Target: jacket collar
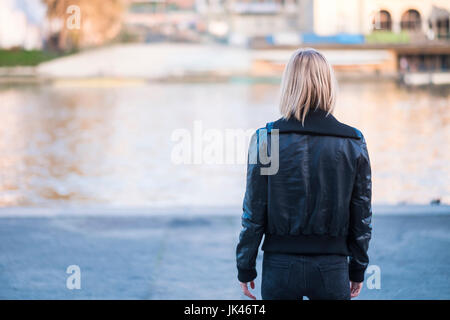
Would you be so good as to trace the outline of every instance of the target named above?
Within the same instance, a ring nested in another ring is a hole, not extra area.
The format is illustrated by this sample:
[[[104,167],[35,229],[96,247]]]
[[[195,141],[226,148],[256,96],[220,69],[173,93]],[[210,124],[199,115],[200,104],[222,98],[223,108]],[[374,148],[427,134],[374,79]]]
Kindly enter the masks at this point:
[[[269,132],[273,129],[278,129],[280,133],[285,133],[290,132],[315,135],[334,136],[360,139],[360,135],[356,129],[352,127],[339,122],[334,116],[330,114],[327,116],[325,111],[320,109],[310,110],[305,117],[304,127],[301,122],[292,117],[287,120],[282,118],[274,122],[268,123],[266,127]]]

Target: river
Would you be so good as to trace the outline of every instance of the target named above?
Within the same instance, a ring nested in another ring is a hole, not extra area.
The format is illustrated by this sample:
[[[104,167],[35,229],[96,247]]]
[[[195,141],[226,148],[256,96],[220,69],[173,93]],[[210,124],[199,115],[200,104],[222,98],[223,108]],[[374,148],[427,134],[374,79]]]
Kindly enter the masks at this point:
[[[63,82],[41,85],[0,85],[0,207],[27,206],[103,205],[143,207],[198,206],[220,206],[239,205],[242,201],[245,185],[245,166],[242,162],[219,164],[178,164],[173,162],[172,153],[176,142],[171,139],[175,130],[184,129],[193,132],[195,125],[201,125],[204,131],[225,132],[229,130],[255,129],[279,118],[277,107],[278,84],[235,79],[235,81],[203,83],[153,83],[135,82],[96,84],[79,82],[69,83]],[[341,81],[335,116],[341,121],[360,129],[365,135],[371,159],[373,175],[373,202],[379,204],[426,204],[437,199],[450,204],[450,91],[448,87],[406,88],[389,81]]]

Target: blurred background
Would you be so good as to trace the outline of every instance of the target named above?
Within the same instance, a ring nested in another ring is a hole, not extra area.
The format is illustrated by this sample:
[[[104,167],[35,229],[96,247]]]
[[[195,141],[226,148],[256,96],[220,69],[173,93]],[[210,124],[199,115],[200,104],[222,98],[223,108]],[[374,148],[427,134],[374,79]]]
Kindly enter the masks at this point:
[[[0,5],[0,91],[2,122],[0,133],[0,206],[21,206],[79,204],[108,204],[128,206],[145,206],[236,205],[242,201],[245,166],[228,165],[176,166],[170,162],[171,132],[178,128],[192,129],[193,120],[202,120],[204,128],[258,128],[278,118],[277,102],[280,77],[285,63],[294,49],[305,45],[321,50],[333,64],[340,81],[340,93],[336,111],[337,118],[362,130],[367,139],[374,169],[374,201],[379,204],[450,202],[450,147],[450,42],[449,19],[450,5],[449,1],[313,0],[268,0],[254,1],[184,0],[128,1],[1,0]],[[69,5],[76,5],[80,10],[72,11]]]
[[[201,120],[205,128],[255,129],[278,118],[277,102],[280,78],[285,63],[294,49],[303,46],[313,47],[323,52],[332,63],[339,78],[340,92],[336,113],[338,119],[362,130],[368,142],[374,171],[374,201],[380,204],[450,202],[450,149],[448,145],[450,137],[450,60],[449,1],[415,1],[348,0],[344,1],[306,0],[223,1],[215,0],[138,1],[124,0],[89,1],[77,0],[1,0],[0,5],[0,91],[2,122],[0,130],[0,206],[47,206],[71,204],[110,204],[124,206],[144,206],[237,205],[242,201],[244,165],[176,166],[170,162],[171,134],[177,128],[192,129],[193,120]],[[71,4],[80,8],[73,12]]]
[[[373,202],[390,212],[401,206],[407,212],[427,212],[435,207],[448,214],[450,199],[450,2],[446,0],[94,0],[0,0],[0,214],[7,216],[73,213],[74,217],[89,208],[99,213],[116,209],[124,216],[157,212],[162,214],[200,212],[207,214],[227,212],[238,218],[245,188],[245,164],[175,164],[171,159],[173,148],[172,133],[178,129],[193,130],[195,120],[200,122],[205,130],[256,129],[278,118],[278,90],[283,69],[292,52],[299,47],[312,47],[321,51],[333,65],[339,81],[339,94],[335,115],[340,121],[359,128],[367,139],[373,173]],[[0,258],[8,270],[16,263],[25,265],[27,260],[17,260],[13,252],[28,252],[29,247],[12,236],[30,232],[35,223],[3,219],[0,224],[9,252]],[[109,224],[58,222],[57,227],[66,231],[83,230],[84,235],[122,225],[116,221]],[[229,226],[215,245],[228,244],[232,253],[239,229],[238,222]],[[449,221],[437,219],[429,229],[438,228],[437,238],[443,246],[448,245]],[[167,225],[183,226],[182,231],[189,230],[189,226],[215,228],[206,220],[176,221]],[[63,266],[67,264],[59,247],[54,251],[35,253],[37,262],[43,254],[55,256]],[[19,291],[0,292],[1,297],[52,297],[52,293],[20,296]],[[53,243],[60,235],[39,235],[33,240]],[[141,234],[134,229],[140,222],[129,223],[131,239]],[[448,271],[441,292],[450,296]],[[106,285],[91,297],[108,297]],[[36,274],[24,272],[38,286],[43,285]],[[235,289],[222,292],[224,297],[234,297]],[[168,297],[166,290],[150,297]],[[407,222],[419,227],[424,224],[413,219]],[[403,292],[393,290],[392,297],[402,297]],[[405,222],[400,219],[395,226],[401,229]],[[392,241],[394,235],[386,235],[385,241]],[[203,270],[191,277],[198,280]],[[12,280],[1,275],[4,284]],[[57,297],[70,297],[66,291]],[[223,269],[234,277],[232,269]],[[152,219],[146,226],[154,226]]]

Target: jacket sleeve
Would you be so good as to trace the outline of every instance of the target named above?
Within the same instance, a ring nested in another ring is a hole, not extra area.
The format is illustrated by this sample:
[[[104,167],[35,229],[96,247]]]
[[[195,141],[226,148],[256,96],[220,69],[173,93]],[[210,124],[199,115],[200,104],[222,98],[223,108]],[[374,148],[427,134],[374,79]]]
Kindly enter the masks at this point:
[[[371,184],[371,167],[367,148],[365,140],[361,133],[361,151],[357,161],[357,169],[350,207],[350,216],[349,227],[348,246],[350,251],[349,270],[349,277],[351,281],[358,282],[364,281],[364,274],[369,262],[369,258],[367,253],[371,236],[372,226],[371,221],[372,217],[371,200],[372,187]]]
[[[239,281],[244,282],[249,282],[255,279],[257,275],[256,268],[256,259],[260,243],[265,230],[267,207],[267,175],[261,175],[261,166],[257,158],[259,144],[258,141],[258,131],[253,136],[250,143],[247,170],[247,175],[246,190],[243,204],[242,225],[242,230],[239,237],[239,242],[236,249],[236,254],[238,274]]]

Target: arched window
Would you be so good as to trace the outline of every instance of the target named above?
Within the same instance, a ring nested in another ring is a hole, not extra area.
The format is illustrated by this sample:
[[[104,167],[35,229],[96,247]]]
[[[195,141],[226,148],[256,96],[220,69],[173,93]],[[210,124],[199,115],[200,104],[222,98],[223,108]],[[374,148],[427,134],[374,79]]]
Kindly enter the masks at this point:
[[[406,11],[402,16],[401,21],[401,30],[419,31],[421,27],[421,18],[420,13],[416,10],[411,9],[411,10]]]
[[[450,11],[439,7],[433,6],[428,20],[429,28],[433,30],[436,37],[439,38],[450,38]]]
[[[443,18],[439,20],[436,21],[437,37],[440,38],[449,38],[450,36],[449,32],[450,30],[450,20],[447,16],[447,18]]]
[[[380,10],[382,11],[377,12],[374,17],[372,22],[373,28],[373,30],[391,30],[392,28],[392,21],[391,16],[389,12],[385,10]]]

